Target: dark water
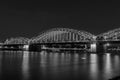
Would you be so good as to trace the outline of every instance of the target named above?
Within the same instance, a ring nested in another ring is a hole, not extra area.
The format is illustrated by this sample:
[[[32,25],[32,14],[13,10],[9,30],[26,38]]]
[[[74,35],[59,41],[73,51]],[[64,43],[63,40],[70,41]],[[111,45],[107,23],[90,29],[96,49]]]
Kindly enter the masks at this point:
[[[23,51],[25,52],[19,51],[18,52],[12,51],[6,51],[2,52],[1,50],[0,55],[0,80],[107,80],[113,77],[118,76],[120,75],[120,55],[114,55],[107,53],[103,55],[82,53],[72,53],[66,52],[66,53],[48,52],[44,51],[40,52],[31,52]]]

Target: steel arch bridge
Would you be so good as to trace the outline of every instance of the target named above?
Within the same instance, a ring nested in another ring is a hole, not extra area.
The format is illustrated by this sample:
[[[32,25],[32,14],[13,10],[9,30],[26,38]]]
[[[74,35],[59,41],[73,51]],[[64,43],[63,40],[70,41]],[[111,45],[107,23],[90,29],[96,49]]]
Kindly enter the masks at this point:
[[[29,40],[29,44],[30,44],[34,43],[32,44],[37,43],[58,43],[73,42],[87,42],[95,40],[95,37],[97,37],[88,32],[84,31],[81,30],[81,31],[76,30],[67,28],[54,28],[52,29],[51,29],[47,31],[42,33],[36,37],[32,38]]]
[[[39,43],[37,44],[42,43],[59,43],[74,42],[86,42],[97,41],[101,40],[99,41],[120,41],[120,28],[119,28],[112,30],[109,31],[101,34],[97,35],[96,36],[90,33],[85,31],[72,29],[66,28],[55,28],[48,30],[44,32],[43,32],[39,35],[30,39],[23,37],[19,37],[7,39],[3,44],[30,44]]]
[[[27,38],[21,37],[17,37],[15,38],[5,39],[7,40],[3,43],[4,45],[9,44],[28,44],[29,39]]]
[[[120,41],[120,28],[116,28],[116,29],[111,30],[107,32],[97,35],[97,39],[96,40],[100,41],[98,40],[107,41]]]

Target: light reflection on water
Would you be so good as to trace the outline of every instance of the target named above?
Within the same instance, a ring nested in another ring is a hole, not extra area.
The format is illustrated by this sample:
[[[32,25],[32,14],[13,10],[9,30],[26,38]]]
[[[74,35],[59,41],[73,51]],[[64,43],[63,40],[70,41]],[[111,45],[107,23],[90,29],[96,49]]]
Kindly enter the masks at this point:
[[[108,78],[110,78],[112,75],[112,69],[111,56],[108,52],[105,57],[104,68],[104,72],[105,70],[104,75],[105,76]]]
[[[29,52],[25,51],[23,54],[23,58],[22,67],[22,71],[23,73],[22,72],[23,76],[23,80],[25,80],[29,79]]]
[[[44,51],[40,52],[31,52],[23,51],[25,52],[19,51],[20,52],[10,51],[3,51],[5,52],[0,52],[0,80],[12,79],[13,80],[51,80],[49,79],[56,80],[66,80],[70,79],[77,80],[107,80],[110,78],[117,76],[119,76],[120,72],[120,55],[115,54],[115,55],[107,53],[103,55],[95,54],[83,53],[85,54],[81,53],[71,52],[73,53],[65,52],[60,53],[56,52],[48,52]]]
[[[92,79],[92,80],[96,80],[99,79],[98,74],[98,60],[97,56],[98,58],[97,54],[91,54],[90,57],[90,75]]]

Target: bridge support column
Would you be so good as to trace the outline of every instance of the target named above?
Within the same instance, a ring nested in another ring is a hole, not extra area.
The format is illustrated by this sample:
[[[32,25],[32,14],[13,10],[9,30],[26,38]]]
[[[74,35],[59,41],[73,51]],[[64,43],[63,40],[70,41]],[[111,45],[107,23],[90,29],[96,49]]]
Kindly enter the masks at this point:
[[[29,45],[24,45],[23,48],[25,50],[29,50]]]
[[[97,53],[101,53],[99,54],[104,53],[104,43],[102,42],[97,42]]]
[[[96,42],[94,42],[90,44],[90,52],[97,52],[97,47]]]

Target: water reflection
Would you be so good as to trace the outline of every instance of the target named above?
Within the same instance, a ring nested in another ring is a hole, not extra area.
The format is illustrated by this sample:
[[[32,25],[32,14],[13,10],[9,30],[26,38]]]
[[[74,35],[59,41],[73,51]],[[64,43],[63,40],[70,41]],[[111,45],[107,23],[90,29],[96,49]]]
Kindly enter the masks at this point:
[[[55,80],[67,80],[71,79],[76,80],[107,80],[113,77],[118,76],[119,76],[120,72],[120,55],[112,55],[108,53],[107,53],[103,55],[94,54],[84,53],[84,54],[80,52],[78,53],[74,52],[68,53],[70,52],[60,52],[62,53],[56,52],[49,52],[45,51],[37,52],[31,52],[23,51],[25,52],[20,51],[14,52],[16,51],[3,51],[5,52],[0,52],[0,80],[9,80],[7,79],[16,80]]]
[[[23,57],[22,68],[23,76],[23,80],[28,80],[29,78],[29,52],[28,51],[24,51],[23,53]]]
[[[90,57],[90,73],[92,80],[98,80],[99,79],[98,74],[98,58],[97,54],[91,54]]]
[[[21,50],[20,52],[14,51],[15,52],[11,51],[9,52],[5,51],[0,53],[2,55],[2,59],[1,62],[2,60],[1,64],[2,70],[2,75],[1,73],[0,78],[3,78],[0,80],[10,80],[8,79],[15,80],[21,80],[22,76],[21,78],[21,74],[22,70],[21,71],[22,59],[23,59],[22,56],[23,55]]]
[[[120,56],[118,55],[113,55],[112,62],[111,66],[112,64],[112,74],[113,72],[112,77],[120,76]]]
[[[109,79],[110,78],[111,78],[113,74],[112,73],[112,67],[111,58],[111,54],[110,53],[106,53],[104,65],[104,76]]]

